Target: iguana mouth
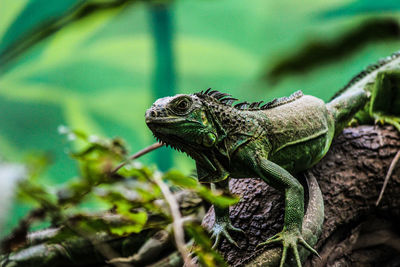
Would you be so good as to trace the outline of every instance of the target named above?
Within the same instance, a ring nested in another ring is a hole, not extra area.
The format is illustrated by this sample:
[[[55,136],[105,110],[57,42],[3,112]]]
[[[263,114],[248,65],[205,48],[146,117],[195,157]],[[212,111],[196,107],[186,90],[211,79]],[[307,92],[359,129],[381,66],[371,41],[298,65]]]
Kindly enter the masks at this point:
[[[163,125],[180,122],[184,122],[185,120],[186,119],[178,118],[171,118],[167,119],[162,117],[158,118],[146,118],[145,123],[150,126],[151,125]]]
[[[153,133],[154,138],[159,142],[160,142],[164,144],[168,147],[170,147],[175,150],[186,153],[189,157],[194,158],[194,154],[193,152],[201,150],[202,152],[203,148],[201,146],[197,146],[187,143],[182,139],[176,136],[170,135],[166,135],[156,131],[152,131]]]

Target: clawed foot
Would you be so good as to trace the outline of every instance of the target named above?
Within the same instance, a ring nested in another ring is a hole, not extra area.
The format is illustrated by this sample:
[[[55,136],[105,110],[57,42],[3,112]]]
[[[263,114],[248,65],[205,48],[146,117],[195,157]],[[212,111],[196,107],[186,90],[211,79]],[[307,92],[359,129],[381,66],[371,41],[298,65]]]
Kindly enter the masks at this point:
[[[212,231],[211,229],[212,234],[211,238],[216,240],[215,241],[212,247],[214,249],[216,249],[219,244],[221,240],[221,236],[223,236],[232,244],[239,248],[238,244],[233,240],[228,231],[228,230],[238,232],[244,234],[244,231],[240,229],[233,226],[230,221],[222,222],[216,222],[213,226]]]
[[[298,246],[298,243],[302,245],[314,254],[320,257],[316,250],[313,249],[304,239],[301,234],[299,230],[296,229],[292,230],[285,230],[271,237],[266,242],[260,243],[257,247],[270,244],[277,243],[282,243],[283,247],[281,260],[280,263],[280,267],[284,267],[283,266],[286,260],[287,252],[288,248],[291,248],[295,257],[296,262],[298,267],[302,266],[297,246]]]
[[[374,114],[375,123],[377,124],[378,123],[382,124],[382,125],[386,123],[386,124],[390,124],[394,126],[399,132],[400,130],[400,118],[395,116],[386,115]]]

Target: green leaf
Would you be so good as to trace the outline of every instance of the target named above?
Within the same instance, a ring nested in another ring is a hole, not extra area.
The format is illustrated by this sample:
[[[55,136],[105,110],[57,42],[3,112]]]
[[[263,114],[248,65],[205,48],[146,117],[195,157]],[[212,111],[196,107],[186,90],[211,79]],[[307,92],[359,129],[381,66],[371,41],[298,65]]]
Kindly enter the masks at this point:
[[[214,205],[215,205],[222,208],[231,206],[239,202],[239,198],[235,196],[232,196],[222,195],[222,193],[216,194],[211,191],[203,186],[199,191],[198,193],[200,196]]]
[[[213,192],[204,186],[199,183],[196,179],[184,175],[178,171],[170,171],[165,174],[163,178],[167,180],[173,184],[173,185],[192,190],[199,194],[202,198],[219,207],[228,207],[235,204],[239,201],[239,198],[234,196],[222,195],[222,192]]]
[[[114,227],[111,227],[110,230],[111,233],[120,236],[124,236],[133,233],[138,233],[144,228],[136,224],[132,224],[130,225],[126,225]]]
[[[200,185],[196,179],[184,175],[180,172],[175,170],[171,170],[166,173],[165,174],[163,178],[164,179],[172,183],[177,186],[179,186],[183,188],[191,189],[195,189],[199,187]]]
[[[132,223],[128,223],[124,225],[118,226],[111,226],[110,229],[111,233],[119,235],[125,235],[133,233],[138,233],[142,230],[145,225],[147,221],[148,217],[146,212],[142,212],[134,213],[130,212],[128,213],[124,212],[124,215],[128,218],[129,218]]]
[[[110,227],[105,221],[100,218],[81,217],[79,221],[80,222],[75,225],[74,225],[73,229],[77,228],[80,230],[78,231],[83,231],[88,234],[91,234],[103,231],[109,231]]]
[[[211,249],[212,243],[209,237],[204,231],[204,230],[201,226],[193,224],[187,224],[186,226],[185,224],[185,229],[188,233],[190,236],[194,238],[195,244],[199,245],[203,247],[210,247]]]
[[[198,256],[199,261],[201,264],[200,266],[216,267],[219,266],[228,266],[221,255],[216,251],[211,248],[211,241],[207,234],[206,234],[204,229],[200,226],[195,224],[189,224],[185,225],[185,229],[188,233],[194,240],[194,244],[193,249],[194,253]]]

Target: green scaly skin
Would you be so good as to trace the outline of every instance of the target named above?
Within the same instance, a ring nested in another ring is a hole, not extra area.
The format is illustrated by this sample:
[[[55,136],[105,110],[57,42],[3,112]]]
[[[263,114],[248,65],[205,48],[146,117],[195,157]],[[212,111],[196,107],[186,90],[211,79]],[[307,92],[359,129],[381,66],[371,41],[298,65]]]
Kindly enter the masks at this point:
[[[296,92],[289,97],[280,98],[261,106],[261,102],[249,103],[245,102],[232,106],[235,99],[226,94],[209,90],[189,95],[182,94],[158,99],[146,113],[146,122],[156,138],[168,145],[186,153],[196,161],[199,181],[203,183],[214,183],[217,187],[227,190],[229,178],[261,177],[266,183],[285,193],[285,210],[283,230],[260,245],[275,243],[282,243],[283,247],[280,266],[284,266],[288,248],[292,250],[297,265],[301,266],[298,244],[302,245],[311,252],[318,254],[304,239],[302,228],[304,213],[304,189],[293,175],[311,167],[319,161],[327,152],[334,136],[340,133],[354,117],[359,120],[377,120],[395,125],[400,131],[400,60],[398,52],[365,70],[354,78],[333,100],[326,104],[322,100],[315,97]],[[217,246],[222,237],[236,245],[228,231],[242,231],[232,225],[229,218],[229,209],[214,207],[216,218],[212,231],[216,241],[213,247]],[[314,212],[322,215],[321,210]]]

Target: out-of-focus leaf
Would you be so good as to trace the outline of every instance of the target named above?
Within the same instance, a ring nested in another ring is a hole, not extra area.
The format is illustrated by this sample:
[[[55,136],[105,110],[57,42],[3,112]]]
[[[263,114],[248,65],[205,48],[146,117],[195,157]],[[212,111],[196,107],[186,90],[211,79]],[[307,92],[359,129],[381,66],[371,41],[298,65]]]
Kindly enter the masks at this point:
[[[195,254],[196,254],[201,265],[202,266],[214,267],[221,266],[228,266],[221,255],[218,254],[215,250],[211,249],[211,241],[208,236],[205,232],[203,228],[198,225],[188,224],[185,228],[189,235],[194,239],[194,243],[193,250]]]
[[[199,187],[200,185],[196,179],[184,175],[180,172],[175,170],[171,170],[164,174],[163,180],[164,179],[172,183],[177,186],[188,189],[195,189]]]
[[[32,204],[39,205],[46,209],[50,211],[57,211],[59,208],[56,203],[56,200],[52,194],[47,191],[44,187],[34,182],[27,180],[20,182],[18,189],[18,200],[25,201]]]
[[[41,41],[66,26],[81,19],[91,15],[97,11],[111,9],[120,9],[128,3],[132,3],[136,1],[128,0],[117,0],[113,1],[100,1],[102,2],[90,1],[82,2],[74,6],[70,4],[68,4],[69,7],[73,6],[73,7],[66,10],[62,8],[63,14],[50,19],[45,22],[41,23],[40,27],[36,25],[21,36],[14,38],[13,42],[0,50],[0,61],[2,62],[1,69],[4,70],[7,63],[9,63],[28,49],[34,46]],[[56,9],[63,6],[59,5],[53,5]],[[34,4],[39,1],[35,1],[32,5],[38,7]],[[48,12],[53,10],[43,9]],[[19,24],[14,24],[18,26]]]
[[[50,163],[48,155],[38,153],[35,157],[31,156],[32,157],[27,158],[27,168],[26,179],[19,181],[18,185],[17,196],[19,200],[22,200],[40,207],[41,208],[49,210],[51,212],[58,212],[59,208],[56,203],[56,199],[49,189],[39,183],[39,178],[44,172]]]
[[[160,191],[159,187],[153,186],[151,189],[151,191],[149,191],[145,189],[140,188],[136,188],[136,191],[140,196],[143,202],[148,202],[153,200],[157,198],[160,198],[161,191]]]
[[[378,1],[372,0],[354,0],[356,1],[351,1],[344,4],[336,8],[333,8],[321,13],[319,17],[324,18],[336,18],[344,16],[349,16],[362,14],[367,13],[389,12],[398,11],[400,10],[400,2],[391,0],[382,0]]]
[[[382,19],[370,19],[357,26],[350,31],[343,34],[332,41],[319,40],[307,44],[296,53],[288,56],[284,56],[267,71],[263,77],[274,83],[291,74],[298,74],[310,71],[325,64],[338,61],[349,56],[359,50],[361,47],[373,42],[396,41],[400,41],[400,24],[398,20],[394,18],[386,18]]]
[[[188,189],[192,190],[200,195],[200,196],[214,205],[221,207],[228,207],[235,204],[239,201],[239,198],[234,196],[223,195],[222,192],[213,192],[204,186],[199,183],[196,179],[184,175],[178,171],[170,171],[164,174],[164,179],[172,183],[173,185],[178,186],[184,189]]]
[[[48,153],[35,152],[34,154],[32,153],[26,156],[26,161],[25,159],[28,168],[29,176],[29,180],[32,181],[37,181],[41,175],[43,175],[48,168],[52,161],[51,155],[47,154]]]
[[[2,36],[0,39],[2,42],[4,39],[4,35],[8,28],[10,28],[10,25],[14,22],[17,15],[21,13],[21,10],[23,10],[29,2],[29,0],[23,0],[17,1],[11,0],[5,1],[7,0],[2,0],[2,4],[1,2],[2,7],[0,10],[0,36]]]
[[[126,212],[125,216],[126,216],[130,219],[131,223],[126,223],[125,225],[121,225],[116,227],[110,227],[110,229],[111,233],[116,234],[122,236],[122,235],[126,235],[132,233],[137,233],[141,231],[145,225],[147,221],[147,214],[144,212],[140,212],[136,213],[131,213],[127,214]]]
[[[16,9],[20,11],[18,15],[14,12],[14,19],[12,23],[9,23],[8,30],[5,32],[1,41],[0,51],[14,42],[22,36],[45,21],[49,21],[61,15],[78,3],[84,0],[69,0],[49,2],[45,0],[25,1],[2,0],[1,15],[6,15],[9,6],[16,6],[8,2],[20,2],[19,5],[23,4]],[[44,4],[46,8],[42,8]]]
[[[78,23],[73,23],[65,27],[62,32],[60,31],[56,32],[52,37],[51,41],[42,56],[42,60],[46,61],[50,65],[67,60],[67,58],[78,50],[81,45],[99,31],[103,27],[118,15],[122,8],[117,8],[115,9],[107,9],[98,11],[91,16],[85,17]],[[60,51],[60,46],[63,49]]]
[[[194,238],[195,244],[200,245],[198,246],[210,248],[212,246],[212,242],[210,239],[208,234],[206,234],[204,228],[200,227],[202,226],[191,224],[187,224],[186,226],[186,230],[187,230],[190,236]]]
[[[90,235],[103,231],[107,231],[111,228],[110,227],[105,221],[100,218],[94,218],[96,219],[90,218],[80,218],[78,223],[73,224],[72,234],[74,233],[73,229],[78,229],[78,231],[82,232],[82,230],[85,234]],[[62,238],[68,238],[68,236],[69,230],[68,232],[64,232]],[[58,236],[59,240],[61,240],[60,236]]]
[[[201,197],[205,199],[214,205],[215,205],[222,208],[231,206],[239,202],[239,198],[234,196],[228,196],[220,194],[216,194],[214,193],[210,190],[204,187],[202,187],[202,189],[198,191],[198,193]]]
[[[119,173],[125,177],[133,178],[138,180],[141,181],[149,181],[152,176],[154,171],[148,167],[141,164],[137,164],[133,163],[133,165],[128,164],[123,168],[122,168],[117,172]]]

